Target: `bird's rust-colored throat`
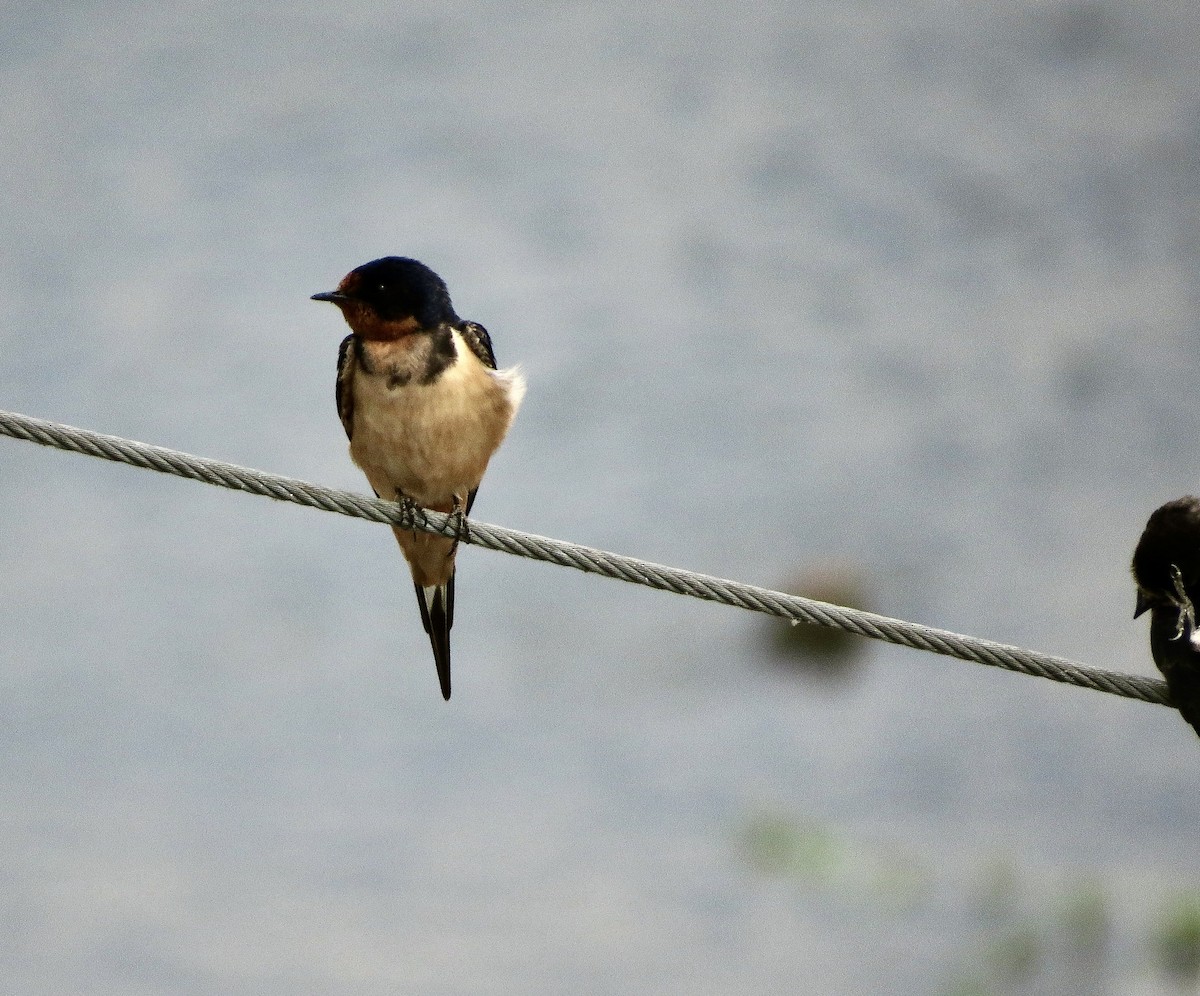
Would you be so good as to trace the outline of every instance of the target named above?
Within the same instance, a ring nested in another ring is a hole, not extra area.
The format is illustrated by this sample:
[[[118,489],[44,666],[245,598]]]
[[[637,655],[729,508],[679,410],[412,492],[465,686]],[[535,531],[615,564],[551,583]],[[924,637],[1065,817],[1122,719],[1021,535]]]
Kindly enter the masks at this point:
[[[413,335],[420,331],[420,324],[414,316],[407,316],[401,319],[382,319],[370,306],[355,300],[337,302],[342,311],[348,325],[355,334],[364,340],[384,342],[394,342]]]

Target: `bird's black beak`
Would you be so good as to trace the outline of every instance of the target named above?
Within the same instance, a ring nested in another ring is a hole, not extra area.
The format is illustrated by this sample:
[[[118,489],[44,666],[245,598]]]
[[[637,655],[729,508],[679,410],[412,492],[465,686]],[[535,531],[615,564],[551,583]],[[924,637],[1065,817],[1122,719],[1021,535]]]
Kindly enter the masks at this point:
[[[349,299],[347,295],[334,291],[329,292],[323,292],[312,295],[310,299],[316,301],[335,303]]]
[[[1135,611],[1133,618],[1135,619],[1151,608],[1150,600],[1142,590],[1138,588],[1136,599]]]

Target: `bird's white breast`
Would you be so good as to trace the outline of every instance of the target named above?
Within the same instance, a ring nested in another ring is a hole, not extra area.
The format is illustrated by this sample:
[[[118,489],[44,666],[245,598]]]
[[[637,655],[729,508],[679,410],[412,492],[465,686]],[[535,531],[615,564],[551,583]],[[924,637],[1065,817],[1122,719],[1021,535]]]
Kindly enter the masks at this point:
[[[489,460],[505,436],[524,393],[524,382],[518,370],[493,371],[482,364],[455,330],[452,335],[457,358],[429,384],[419,383],[427,352],[421,353],[423,337],[414,336],[394,342],[363,342],[370,373],[359,363],[353,375],[354,416],[351,455],[381,497],[394,500],[398,489],[425,507],[451,506],[479,485]]]

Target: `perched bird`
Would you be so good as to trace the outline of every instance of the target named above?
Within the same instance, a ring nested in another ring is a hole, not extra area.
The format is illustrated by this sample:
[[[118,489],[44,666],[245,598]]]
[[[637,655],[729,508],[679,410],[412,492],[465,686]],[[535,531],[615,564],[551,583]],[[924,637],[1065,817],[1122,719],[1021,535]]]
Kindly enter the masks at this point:
[[[1200,734],[1200,632],[1197,628],[1195,604],[1200,592],[1200,498],[1188,496],[1166,503],[1151,515],[1134,552],[1132,569],[1137,588],[1135,619],[1147,610],[1151,612],[1150,639],[1153,658],[1166,680],[1174,703],[1185,720]]]
[[[350,442],[349,453],[379,497],[449,513],[468,514],[489,461],[506,435],[525,392],[524,380],[517,368],[498,371],[488,331],[479,324],[463,320],[455,313],[445,282],[427,266],[411,258],[386,257],[361,265],[347,274],[334,291],[315,294],[311,299],[337,304],[351,330],[339,349],[336,389],[337,409]],[[411,569],[422,620],[431,642],[443,698],[451,696],[450,632],[453,622],[456,539],[399,527],[392,528]]]

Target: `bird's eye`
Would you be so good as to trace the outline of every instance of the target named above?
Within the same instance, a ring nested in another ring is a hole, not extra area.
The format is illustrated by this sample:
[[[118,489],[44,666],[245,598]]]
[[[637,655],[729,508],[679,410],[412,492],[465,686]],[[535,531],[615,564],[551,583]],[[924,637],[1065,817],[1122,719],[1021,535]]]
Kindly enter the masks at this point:
[[[382,283],[377,284],[377,290],[384,293],[387,289],[387,284],[380,282]]]

